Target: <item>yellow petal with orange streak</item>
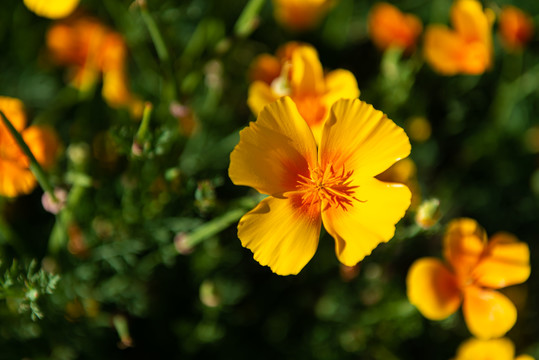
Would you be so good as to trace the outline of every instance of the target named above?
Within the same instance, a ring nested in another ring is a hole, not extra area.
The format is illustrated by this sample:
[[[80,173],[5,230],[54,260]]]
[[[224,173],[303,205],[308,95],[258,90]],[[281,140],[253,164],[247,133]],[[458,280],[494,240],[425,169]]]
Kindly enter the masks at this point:
[[[435,258],[422,258],[415,261],[410,268],[406,279],[407,289],[407,295],[410,303],[417,307],[420,312],[427,318],[433,320],[441,320],[446,318],[456,312],[461,303],[461,294],[457,284],[457,278],[447,268],[441,261]]]
[[[499,288],[522,283],[527,280],[531,272],[530,263],[530,254],[528,245],[520,241],[512,234],[500,232],[492,236],[486,248],[486,254],[473,270],[472,277],[481,285],[490,288]]]
[[[242,217],[238,226],[238,236],[243,246],[250,249],[254,255],[254,259],[262,265],[268,265],[274,273],[281,275],[297,274],[310,260],[314,256],[318,243],[321,226],[319,205],[306,209],[300,206],[291,198],[278,198],[268,197],[260,202],[255,208]]]
[[[409,155],[411,148],[409,140],[403,129],[399,127],[384,114],[366,103],[357,99],[341,99],[336,102],[331,109],[330,115],[323,130],[319,153],[319,162],[323,168],[328,164],[332,164],[337,168],[344,166],[346,170],[353,170],[356,177],[369,178],[377,175],[387,169],[395,162]]]
[[[516,321],[517,317],[517,312],[513,303],[504,295],[494,290],[484,289],[474,286],[470,286],[464,289],[463,312],[465,321],[471,333],[478,338],[487,339],[502,337],[512,328]]]
[[[462,343],[457,350],[457,357],[453,360],[514,360],[514,345],[509,339],[505,338],[489,340],[484,340],[472,338]]]
[[[457,218],[448,224],[444,237],[444,255],[446,259],[451,265],[453,269],[463,280],[467,279],[478,262],[486,244],[487,240],[486,234],[484,230],[475,220],[468,218]]]
[[[71,14],[75,9],[78,5],[80,0],[24,0],[24,3],[29,10],[40,16],[52,19],[57,19],[65,17]]]
[[[261,81],[255,81],[249,86],[247,103],[252,112],[257,117],[259,113],[265,106],[279,98],[279,96],[275,95],[269,85]]]
[[[249,126],[240,132],[240,141],[232,152],[230,157],[229,176],[236,185],[250,186],[262,193],[270,195],[296,190],[298,175],[310,177],[309,168],[316,168],[316,145],[311,131],[306,123],[300,115],[293,101],[288,97],[284,97],[264,107],[260,113],[256,122],[251,122]]]
[[[353,195],[358,200],[352,200],[350,205],[343,207],[326,208],[323,204],[322,216],[324,227],[335,240],[335,251],[340,262],[348,266],[354,266],[366,256],[370,254],[380,243],[389,241],[393,237],[395,230],[395,225],[404,215],[410,204],[411,194],[408,188],[401,184],[385,183],[373,178],[367,179],[359,179],[353,173],[351,186],[358,186]]]

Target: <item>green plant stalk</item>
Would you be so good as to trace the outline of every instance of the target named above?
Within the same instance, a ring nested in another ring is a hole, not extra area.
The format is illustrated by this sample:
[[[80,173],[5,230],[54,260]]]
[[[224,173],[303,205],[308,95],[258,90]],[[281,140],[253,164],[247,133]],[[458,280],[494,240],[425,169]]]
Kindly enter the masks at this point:
[[[162,62],[167,63],[169,62],[169,54],[162,36],[157,25],[155,21],[149,12],[146,6],[140,6],[142,18],[149,32],[157,52],[159,58]]]
[[[234,32],[236,36],[244,38],[250,35],[254,30],[256,26],[257,20],[258,15],[265,1],[266,0],[250,0],[244,8],[237,21],[234,27]]]
[[[242,217],[245,213],[245,210],[240,208],[241,209],[235,209],[228,212],[221,216],[211,220],[192,232],[186,235],[187,236],[185,244],[189,247],[193,247],[205,240],[217,234],[225,229]]]
[[[151,117],[152,109],[153,111],[153,106],[150,102],[146,102],[144,107],[142,119],[141,123],[135,137],[135,142],[140,145],[142,145],[146,137],[148,130]]]
[[[29,168],[36,178],[41,187],[48,193],[54,202],[58,202],[53,190],[43,169],[39,164],[28,146],[25,142],[21,135],[15,128],[3,112],[0,109],[0,114],[4,124],[10,133],[13,137],[20,148],[30,161]]]

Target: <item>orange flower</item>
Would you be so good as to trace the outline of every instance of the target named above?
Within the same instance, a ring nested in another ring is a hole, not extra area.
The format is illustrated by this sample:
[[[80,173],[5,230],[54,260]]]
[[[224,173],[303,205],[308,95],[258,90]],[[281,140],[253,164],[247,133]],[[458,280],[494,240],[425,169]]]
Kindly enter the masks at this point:
[[[481,4],[475,0],[456,0],[451,9],[451,21],[455,30],[448,29],[445,25],[431,25],[425,30],[424,53],[427,62],[437,71],[444,75],[465,74],[480,74],[491,67],[493,50],[491,29],[494,18],[491,11],[483,11]]]
[[[70,66],[72,74],[70,80],[72,85],[82,91],[86,91],[94,86],[101,74],[103,74],[103,86],[102,93],[104,98],[111,107],[128,107],[135,116],[140,115],[143,103],[130,92],[125,67],[127,52],[127,47],[122,37],[92,18],[80,18],[75,20],[55,24],[47,33],[47,44],[53,58],[58,64]]]
[[[394,46],[402,49],[409,53],[415,48],[417,39],[422,30],[422,26],[421,22],[415,15],[403,13],[393,5],[383,2],[374,5],[369,14],[368,21],[368,29],[370,37],[376,46],[382,51]]]
[[[24,0],[24,3],[27,8],[36,14],[40,16],[52,19],[57,19],[65,17],[71,14],[76,8],[81,0]]]
[[[335,4],[335,0],[273,0],[275,11],[275,17],[279,23],[288,28],[295,31],[301,31],[310,29],[317,25],[325,15]]]
[[[426,317],[433,320],[440,320],[446,318],[455,312],[462,302],[464,318],[471,333],[478,338],[487,339],[503,336],[515,323],[517,315],[515,306],[506,296],[494,290],[526,281],[530,274],[529,251],[527,244],[518,241],[516,237],[507,233],[497,233],[487,242],[486,234],[476,221],[466,218],[453,220],[449,225],[444,238],[444,254],[449,266],[444,265],[440,260],[433,258],[423,258],[418,260],[411,266],[407,278],[407,291],[409,300]]]
[[[503,46],[509,51],[519,51],[531,40],[534,31],[534,27],[532,18],[521,10],[513,6],[505,6],[502,10],[499,21],[499,33]]]
[[[515,353],[514,344],[509,339],[504,338],[489,340],[472,339],[467,340],[460,345],[455,360],[534,360],[534,358],[528,355],[521,355],[515,358]]]
[[[261,71],[265,66],[255,66],[251,72],[252,76],[261,80],[254,81],[249,88],[248,104],[255,116],[268,104],[285,95],[290,96],[295,103],[301,115],[313,131],[316,141],[320,142],[324,121],[329,117],[329,110],[335,101],[342,98],[355,98],[359,96],[359,92],[356,79],[351,72],[341,69],[333,71],[324,76],[322,67],[316,51],[312,46],[295,43],[289,43],[278,52],[279,57],[275,60],[280,63],[280,75],[272,80],[268,72]],[[271,79],[269,83],[261,79]],[[263,62],[268,63],[268,57]],[[260,57],[256,64],[260,64]]]
[[[36,185],[36,180],[29,168],[29,161],[17,144],[9,131],[0,120],[0,196],[13,197],[22,194],[30,193]],[[36,159],[44,169],[48,169],[54,165],[55,159],[59,146],[58,138],[52,129],[45,127],[35,126],[31,126],[25,129],[26,125],[26,118],[24,111],[22,102],[18,99],[6,97],[0,97],[0,109],[6,116],[21,135]]]
[[[357,99],[340,99],[332,106],[329,119],[325,123],[320,144],[317,148],[313,134],[301,116],[295,103],[286,96],[264,107],[257,120],[240,132],[240,141],[230,156],[229,175],[234,184],[249,186],[268,196],[240,220],[238,227],[238,236],[243,246],[253,250],[254,258],[262,265],[267,265],[276,273],[282,275],[297,274],[313,256],[317,247],[322,223],[335,242],[335,251],[340,262],[348,266],[354,266],[372,251],[379,243],[388,241],[393,237],[395,225],[403,216],[410,203],[411,193],[403,184],[385,183],[373,178],[398,160],[408,156],[411,147],[406,134],[380,111]]]

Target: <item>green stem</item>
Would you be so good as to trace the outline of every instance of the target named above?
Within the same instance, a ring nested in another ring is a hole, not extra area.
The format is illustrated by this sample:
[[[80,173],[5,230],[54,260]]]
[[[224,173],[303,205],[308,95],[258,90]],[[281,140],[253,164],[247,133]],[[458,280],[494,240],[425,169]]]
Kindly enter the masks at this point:
[[[241,209],[235,209],[228,212],[221,216],[211,220],[208,222],[202,225],[191,233],[186,235],[186,239],[185,244],[189,247],[193,247],[205,240],[217,234],[228,227],[239,219],[245,214],[245,210],[240,208]]]
[[[155,21],[149,12],[145,4],[140,6],[142,18],[149,32],[157,52],[159,58],[163,63],[168,63],[169,59],[169,54],[162,36],[159,30]]]
[[[258,15],[265,1],[266,0],[250,0],[244,8],[237,21],[234,27],[234,33],[239,37],[245,38],[251,34],[255,29],[258,22]]]
[[[140,145],[145,141],[146,135],[147,134],[153,108],[153,106],[150,102],[146,102],[144,107],[142,120],[136,135],[135,138],[135,142]]]
[[[30,161],[29,168],[32,172],[36,178],[41,187],[49,194],[54,202],[58,202],[53,190],[43,169],[37,161],[30,149],[19,132],[15,128],[3,112],[0,109],[0,114],[3,121],[8,130],[13,137],[20,148]]]

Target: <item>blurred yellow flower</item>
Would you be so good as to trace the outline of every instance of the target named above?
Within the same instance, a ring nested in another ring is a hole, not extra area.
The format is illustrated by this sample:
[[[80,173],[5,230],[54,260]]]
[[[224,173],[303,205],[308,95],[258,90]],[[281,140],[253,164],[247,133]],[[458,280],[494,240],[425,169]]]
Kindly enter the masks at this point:
[[[302,31],[310,29],[317,25],[331,8],[335,5],[336,1],[334,0],[273,0],[275,17],[277,21],[287,28],[294,31]]]
[[[491,67],[493,51],[492,44],[492,27],[494,16],[491,10],[483,11],[481,4],[478,0],[456,0],[451,9],[451,20],[454,30],[449,29],[443,25],[429,25],[425,31],[424,48],[424,53],[426,60],[435,70],[444,75],[467,74],[480,74]]]
[[[13,197],[18,195],[30,193],[37,184],[35,177],[29,169],[29,159],[25,156],[4,124],[0,120],[0,196]],[[31,126],[26,129],[26,118],[22,102],[18,99],[6,97],[0,97],[0,109],[6,116],[21,135],[36,159],[44,169],[48,169],[54,165],[57,152],[59,148],[59,140],[55,133],[51,128],[38,126]]]
[[[514,356],[515,351],[513,343],[509,339],[505,338],[486,340],[475,339],[473,338],[467,340],[460,345],[457,351],[457,354],[454,360],[534,360],[534,358],[528,355],[521,355],[516,358]]]
[[[256,80],[249,87],[248,105],[256,116],[266,105],[283,96],[290,96],[295,103],[301,115],[313,132],[316,142],[320,142],[324,121],[329,117],[329,110],[335,101],[342,98],[352,99],[359,97],[359,91],[355,77],[351,72],[341,69],[332,71],[324,76],[323,70],[316,51],[312,46],[295,43],[290,43],[279,50],[277,60],[280,64],[279,76],[270,81],[264,80]],[[268,79],[271,72],[261,70],[274,67],[274,65],[267,65],[271,60],[267,57],[257,59],[254,66],[251,70],[251,77],[261,79]],[[261,65],[262,61],[266,65]]]
[[[455,312],[462,302],[464,318],[471,333],[478,338],[487,339],[503,336],[515,323],[517,315],[515,306],[506,296],[494,290],[526,281],[530,273],[528,246],[509,233],[497,233],[487,242],[486,233],[474,219],[462,218],[451,221],[444,237],[444,256],[449,266],[444,265],[441,261],[435,258],[423,258],[416,261],[411,267],[407,276],[407,292],[409,300],[426,317],[433,320],[440,320],[446,318]]]
[[[59,64],[71,67],[70,81],[73,86],[82,91],[93,88],[99,77],[103,74],[103,83],[102,94],[108,105],[115,108],[124,107],[129,108],[134,116],[140,116],[143,106],[142,101],[132,94],[129,89],[126,68],[127,48],[123,37],[92,18],[79,18],[74,20],[57,23],[47,32],[47,45],[54,60]]]
[[[398,8],[388,3],[382,2],[374,4],[370,12],[368,18],[368,32],[374,44],[382,51],[392,47],[398,47],[409,53],[415,49],[417,39],[422,30],[422,25],[420,20],[415,15],[402,13]]]
[[[243,246],[253,250],[255,260],[262,265],[267,265],[276,273],[281,275],[296,274],[308,263],[316,251],[322,224],[335,241],[335,251],[340,262],[348,266],[354,266],[372,251],[379,243],[388,241],[393,237],[396,223],[402,218],[410,203],[411,193],[403,184],[385,183],[374,178],[395,162],[409,155],[411,147],[407,135],[380,111],[357,99],[340,99],[332,106],[329,119],[325,123],[320,144],[318,148],[312,133],[290,97],[286,96],[268,105],[259,113],[258,120],[240,132],[240,141],[231,154],[229,175],[234,184],[249,186],[268,196],[240,220],[238,227],[238,236]]]
[[[81,0],[24,0],[24,3],[29,10],[40,16],[52,19],[57,19],[65,17],[71,14],[76,8]]]
[[[533,37],[534,29],[533,19],[527,14],[521,10],[513,6],[505,6],[502,10],[499,20],[499,34],[503,46],[509,51],[520,51],[531,39]]]

